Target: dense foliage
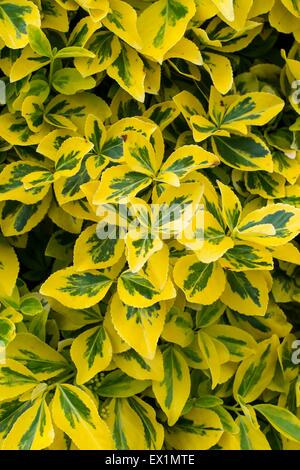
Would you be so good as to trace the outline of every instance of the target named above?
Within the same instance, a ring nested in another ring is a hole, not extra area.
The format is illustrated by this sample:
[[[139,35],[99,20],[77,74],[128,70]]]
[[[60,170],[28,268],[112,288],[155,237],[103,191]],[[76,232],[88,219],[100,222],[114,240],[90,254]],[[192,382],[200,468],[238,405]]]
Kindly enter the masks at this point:
[[[0,0],[1,95],[0,134],[0,449],[300,449],[299,311],[300,293],[300,253],[297,238],[300,231],[300,1],[289,0]]]

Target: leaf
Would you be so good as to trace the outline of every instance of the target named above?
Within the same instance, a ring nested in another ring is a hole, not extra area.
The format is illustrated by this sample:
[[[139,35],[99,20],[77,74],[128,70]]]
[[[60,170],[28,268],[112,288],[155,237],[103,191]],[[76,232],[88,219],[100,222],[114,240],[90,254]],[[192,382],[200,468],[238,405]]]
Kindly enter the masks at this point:
[[[199,328],[209,326],[217,321],[223,314],[225,310],[225,305],[219,300],[208,306],[200,306],[199,310],[197,310],[196,319],[196,327]]]
[[[55,162],[57,157],[57,152],[61,146],[63,142],[72,137],[76,137],[76,133],[74,131],[65,129],[57,129],[52,131],[44,137],[41,140],[37,148],[37,152]]]
[[[224,432],[229,432],[229,433],[234,435],[238,434],[239,430],[237,425],[230,413],[224,407],[220,406],[215,406],[213,411],[219,416]]]
[[[285,186],[286,181],[284,177],[278,174],[272,173],[272,174],[265,172],[258,172],[254,173],[250,171],[246,176],[245,180],[245,184],[248,191],[252,194],[257,194],[267,199],[282,198],[286,195],[286,191]]]
[[[256,352],[257,344],[251,335],[242,329],[229,325],[220,325],[216,324],[206,327],[203,331],[208,335],[216,339],[224,344],[228,350],[230,354],[230,361],[239,362],[250,355]]]
[[[107,71],[108,76],[115,80],[121,87],[138,101],[143,102],[145,97],[144,83],[145,77],[145,73],[143,63],[136,51],[131,47],[123,43],[121,48],[121,52],[111,65],[108,66]]]
[[[131,46],[136,49],[141,49],[141,39],[139,34],[137,30],[137,15],[135,9],[129,4],[123,1],[119,0],[110,0],[110,10],[102,21],[104,26],[126,42]]]
[[[188,301],[191,302],[200,304],[209,305],[216,301],[220,297],[224,290],[225,286],[225,276],[221,267],[214,263],[206,264],[199,261],[198,260],[196,255],[188,255],[177,261],[173,273],[175,282],[184,292]]]
[[[16,82],[22,79],[27,76],[31,73],[49,64],[50,62],[50,58],[46,56],[41,56],[32,50],[28,44],[22,51],[20,57],[17,58],[12,65],[10,72],[10,82]]]
[[[245,171],[254,171],[261,170],[272,171],[273,165],[271,155],[269,150],[262,140],[254,135],[245,136],[217,137],[213,137],[213,147],[214,151],[224,163],[231,167]]]
[[[220,127],[230,130],[239,130],[240,124],[249,125],[261,126],[266,124],[282,111],[284,104],[282,99],[270,93],[258,92],[246,94],[232,102],[225,112],[220,123]]]
[[[93,20],[92,16],[84,16],[75,26],[71,32],[68,42],[68,46],[75,46],[84,47],[89,39],[92,35],[99,27],[99,23]]]
[[[0,226],[5,237],[20,235],[28,232],[38,225],[45,216],[48,211],[52,196],[51,192],[48,192],[42,201],[32,204],[25,205],[18,201],[7,201],[2,204]]]
[[[232,86],[233,82],[233,72],[231,64],[228,58],[222,55],[209,52],[206,51],[202,53],[204,63],[204,67],[210,75],[213,83],[215,87],[220,93],[224,94],[228,93]]]
[[[196,65],[203,65],[202,55],[198,47],[191,41],[184,37],[179,41],[165,54],[164,59],[174,58],[178,58],[183,59],[192,63]]]
[[[138,134],[135,132],[128,132],[126,135],[126,139],[124,143],[124,155],[125,161],[130,168],[134,171],[142,173],[143,175],[147,175],[151,177],[155,176],[160,166],[162,156],[157,156],[153,147],[145,136]]]
[[[33,389],[34,387],[38,385],[38,381],[35,377],[26,367],[11,359],[7,359],[4,364],[0,364],[0,400],[2,401],[17,397],[18,396]]]
[[[64,68],[55,72],[53,76],[52,83],[54,87],[59,93],[63,93],[67,95],[72,95],[79,91],[90,89],[95,87],[96,81],[91,77],[83,78],[79,71],[74,68]]]
[[[174,305],[167,314],[165,323],[163,331],[161,336],[165,340],[179,345],[182,347],[186,347],[192,342],[194,338],[193,325],[193,321],[191,316],[188,311],[182,311]]]
[[[104,414],[106,411],[108,416],[106,421],[113,435],[115,445],[118,450],[126,450],[130,449],[135,450],[158,450],[162,448],[164,436],[163,426],[157,422],[154,409],[149,404],[137,397],[132,397],[127,399],[113,399],[109,404],[104,406]]]
[[[24,178],[40,171],[46,171],[43,167],[30,161],[21,161],[23,160],[6,165],[0,175],[0,201],[15,200],[22,202],[25,204],[33,204],[43,199],[50,188],[46,185],[35,188],[26,189],[23,184]]]
[[[66,205],[70,203],[75,205],[78,200],[82,205],[82,210],[89,212],[88,205],[85,206],[82,200],[84,194],[81,188],[85,183],[89,181],[89,177],[88,172],[86,166],[88,156],[84,156],[79,163],[79,170],[74,174],[68,177],[65,176],[59,177],[53,175],[53,180],[55,177],[54,186],[54,190],[56,198],[59,204],[64,206],[64,210],[68,210],[69,206]],[[74,215],[80,217],[81,215],[80,213],[76,213],[76,208]],[[89,219],[88,214],[84,214],[83,218]]]
[[[254,405],[255,410],[259,411],[270,423],[280,434],[293,441],[300,442],[300,422],[298,418],[288,410],[281,407],[270,404],[260,404],[258,405]]]
[[[242,242],[236,242],[233,248],[231,248],[225,253],[223,257],[220,261],[221,266],[224,268],[230,269],[234,271],[255,270],[272,270],[274,266],[273,263],[272,254],[265,248],[255,244]]]
[[[249,315],[264,316],[267,309],[269,298],[268,292],[269,292],[267,283],[263,273],[259,271],[236,272],[228,270],[226,273],[227,281],[225,289],[221,297],[222,302],[229,307],[242,314]]]
[[[221,371],[220,367],[221,363],[217,348],[216,349],[216,344],[210,336],[204,331],[199,330],[197,338],[198,340],[198,344],[201,355],[200,357],[204,360],[204,367],[210,370],[212,385],[211,383],[212,390],[220,383]]]
[[[127,250],[127,258],[129,266],[131,272],[136,273],[143,268],[145,264],[154,253],[160,252],[163,246],[163,242],[157,237],[156,237],[147,230],[143,229],[134,229],[136,230],[131,230],[126,234],[125,241],[126,246]]]
[[[200,101],[191,93],[185,90],[184,90],[174,96],[173,100],[180,111],[191,128],[190,121],[193,116],[205,115],[205,111]]]
[[[0,318],[0,351],[2,355],[3,353],[3,348],[6,348],[9,343],[15,338],[16,334],[16,329],[14,323],[8,318]],[[3,314],[3,311],[0,313]]]
[[[50,4],[51,0],[43,0],[43,9],[42,28],[49,28],[63,32],[67,32],[69,28],[69,23],[68,19],[67,10],[57,3],[51,3]]]
[[[38,132],[43,129],[44,121],[44,108],[39,97],[33,97],[29,96],[25,98],[22,107],[22,115],[25,119],[30,130],[34,132]]]
[[[73,267],[70,267],[56,272],[49,277],[43,284],[40,291],[43,295],[53,297],[64,305],[71,308],[88,308],[98,303],[106,294],[112,284],[112,280],[106,275],[95,270],[79,272]]]
[[[150,177],[141,173],[131,170],[129,166],[125,165],[117,165],[119,166],[114,166],[104,171],[98,188],[94,196],[93,203],[97,205],[107,203],[107,202],[114,203],[124,204],[133,197],[140,191],[146,188],[151,182]]]
[[[298,18],[300,18],[300,14],[299,5],[292,0],[282,0],[282,4],[294,15]]]
[[[43,306],[41,302],[38,297],[33,294],[28,294],[24,296],[23,296],[21,300],[20,301],[20,310],[24,315],[29,316],[34,316],[37,314],[41,313],[43,310]]]
[[[4,440],[1,448],[4,450],[40,450],[49,446],[52,442],[54,438],[54,432],[50,412],[46,402],[45,398],[38,398],[30,403],[29,407],[18,417],[8,435]]]
[[[207,210],[204,210],[202,221],[204,221],[204,228],[198,227],[198,231],[195,232],[195,247],[191,243],[191,248],[195,250],[198,260],[204,263],[211,263],[221,259],[228,250],[234,246],[234,242],[231,237],[226,236],[226,230],[224,226],[224,221],[222,216],[218,209],[218,205],[216,205],[210,200],[207,204]],[[190,241],[183,240],[179,241],[188,247],[189,247]],[[208,202],[208,197],[204,199]]]
[[[265,246],[279,246],[285,244],[296,236],[300,229],[299,217],[298,213],[299,209],[287,204],[271,204],[267,206],[253,211],[242,219],[237,229],[238,237],[244,240],[247,240],[258,243]],[[265,230],[268,226],[271,230]]]
[[[217,8],[224,17],[229,21],[233,21],[234,19],[235,14],[234,11],[234,0],[212,0],[212,1]]]
[[[55,59],[72,58],[81,57],[85,57],[94,58],[94,53],[82,47],[78,46],[68,46],[59,50],[55,55]]]
[[[162,131],[171,123],[174,121],[179,114],[179,111],[176,106],[172,101],[165,101],[154,105],[145,111],[144,116],[153,121],[159,126]]]
[[[65,140],[61,145],[58,151],[56,156],[55,167],[55,174],[56,178],[63,176],[68,177],[73,176],[80,169],[80,165],[83,158],[92,148],[92,144],[79,137],[72,137]]]
[[[158,175],[158,179],[164,182],[170,183],[168,180],[173,177],[173,175],[179,179],[183,178],[191,172],[203,168],[215,167],[219,162],[218,157],[196,145],[185,145],[174,151],[163,164]],[[175,179],[176,183],[175,186],[180,184]]]
[[[83,91],[82,93],[69,96],[60,94],[54,97],[47,105],[44,117],[47,122],[59,128],[65,128],[73,131],[78,129],[79,132],[84,133],[84,128],[87,114],[92,114],[104,121],[106,119],[112,114],[107,104],[98,96]]]
[[[62,329],[67,331],[71,330],[77,330],[85,326],[92,325],[98,323],[102,321],[102,316],[99,310],[98,305],[85,309],[72,309],[65,307],[58,302],[54,300],[50,299],[51,307],[52,307],[54,316],[58,326]]]
[[[275,151],[273,154],[274,171],[285,178],[290,184],[294,184],[297,180],[300,173],[300,162],[298,158],[293,159],[289,158],[286,154],[280,151]]]
[[[183,35],[189,21],[193,16],[195,12],[195,6],[193,2],[189,0],[158,0],[144,10],[138,18],[138,30],[143,41],[141,52],[152,59],[161,63],[166,52],[174,46]],[[154,24],[153,20],[154,17],[158,19]]]
[[[114,445],[110,431],[103,420],[99,417],[98,412],[93,400],[83,391],[79,388],[75,386],[67,384],[58,385],[51,405],[51,409],[54,422],[58,428],[66,433],[80,450],[104,450],[113,449]],[[82,431],[84,428],[84,434]]]
[[[240,220],[242,209],[241,203],[238,198],[230,188],[219,181],[218,180],[218,185],[221,193],[222,203],[222,213],[224,220],[231,231],[234,229]]]
[[[253,425],[249,419],[243,416],[238,417],[238,424],[240,428],[239,438],[240,440],[240,450],[270,450],[270,446],[268,441],[262,431]]]
[[[156,352],[154,357],[150,359],[147,357],[143,357],[134,350],[135,349],[130,349],[119,354],[114,355],[114,361],[117,366],[126,374],[138,380],[163,380],[163,364],[162,355],[159,349],[157,347]]]
[[[20,364],[23,364],[38,380],[43,381],[69,371],[71,369],[63,356],[32,334],[26,333],[18,333],[15,339],[8,345],[6,353],[8,358],[16,361]]]
[[[25,119],[21,116],[13,114],[5,113],[0,116],[1,136],[8,142],[12,145],[26,146],[30,145],[34,145],[38,144],[41,139],[49,132],[49,127],[45,122],[39,132],[34,132],[29,128]]]
[[[1,293],[7,296],[10,296],[16,283],[19,270],[19,263],[13,247],[11,247],[1,236],[0,241],[0,293]]]
[[[52,50],[51,45],[47,37],[39,27],[32,25],[29,24],[27,28],[29,42],[31,49],[39,55],[51,58],[52,56]]]
[[[166,436],[166,440],[175,450],[188,450],[192,448],[196,450],[208,450],[218,442],[223,433],[223,428],[219,417],[214,411],[203,408],[193,408],[190,412],[179,419],[174,427],[170,429]]]
[[[112,299],[110,308],[113,324],[120,336],[139,354],[145,358],[154,359],[157,343],[163,329],[166,313],[165,305],[163,302],[157,303],[147,308],[131,307],[124,304],[120,299],[116,293]]]
[[[154,280],[144,272],[134,273],[129,270],[123,271],[118,280],[117,289],[121,300],[128,305],[137,308],[146,308],[151,306],[162,300],[166,300],[174,298],[176,294],[172,281],[169,278],[163,287],[157,286]]]
[[[168,186],[157,199],[154,200],[155,204],[153,209],[152,225],[160,234],[162,238],[170,238],[171,234],[173,235],[185,237],[186,236],[189,240],[190,234],[189,226],[191,226],[193,219],[201,209],[200,203],[204,188],[201,184],[192,182],[180,184],[180,187],[174,187]]]
[[[121,398],[133,396],[143,391],[150,385],[151,381],[143,381],[134,379],[125,374],[120,370],[114,370],[106,375],[97,388],[97,392],[100,396],[109,397],[121,397]]]
[[[29,25],[40,26],[40,17],[38,7],[33,2],[25,0],[18,0],[18,3],[13,3],[7,0],[2,0],[0,4],[0,20],[1,30],[0,36],[7,46],[13,49],[23,48],[27,44],[29,40],[26,26]]]
[[[92,379],[95,375],[108,367],[111,361],[112,355],[112,347],[108,336],[105,330],[102,326],[97,326],[82,333],[73,341],[70,352],[71,352],[71,357],[77,369],[77,377],[76,381],[80,385]]]
[[[177,421],[189,396],[190,390],[190,376],[187,364],[183,356],[177,349],[172,346],[168,346],[163,352],[164,370],[164,377],[161,382],[155,381],[153,383],[153,392],[160,406],[167,416],[168,418],[168,425],[173,426]]]
[[[279,343],[278,338],[274,335],[269,339],[261,342],[258,346],[255,354],[243,360],[236,373],[233,386],[233,393],[237,401],[241,397],[245,403],[250,403],[258,398],[261,394],[268,386],[274,376],[277,357],[277,348]]]
[[[80,236],[77,238],[74,249],[74,265],[77,270],[82,271],[89,269],[103,269],[114,265],[121,257],[124,252],[124,240],[119,238],[118,228],[114,226],[105,227],[106,238],[101,238],[101,232],[97,229],[99,225],[93,224],[82,232]]]
[[[98,31],[93,34],[85,46],[94,54],[94,57],[81,57],[75,58],[74,65],[84,78],[107,69],[117,58],[121,51],[121,46],[117,37],[109,31]]]

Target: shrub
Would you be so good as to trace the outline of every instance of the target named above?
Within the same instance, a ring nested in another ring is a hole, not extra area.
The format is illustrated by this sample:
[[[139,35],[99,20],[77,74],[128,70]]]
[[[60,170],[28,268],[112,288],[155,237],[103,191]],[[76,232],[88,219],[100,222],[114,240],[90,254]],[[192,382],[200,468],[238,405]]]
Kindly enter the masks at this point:
[[[0,381],[0,445],[2,449],[299,449],[300,438],[299,349],[300,253],[296,238],[300,230],[300,154],[299,150],[300,8],[292,0],[54,0],[0,0],[1,91],[0,192],[0,328],[1,350]]]

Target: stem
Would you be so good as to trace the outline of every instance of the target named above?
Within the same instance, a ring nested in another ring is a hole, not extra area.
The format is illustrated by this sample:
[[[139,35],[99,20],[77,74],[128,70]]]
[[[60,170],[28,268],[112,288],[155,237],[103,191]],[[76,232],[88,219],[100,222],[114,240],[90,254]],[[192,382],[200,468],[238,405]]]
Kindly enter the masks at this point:
[[[238,405],[231,406],[225,405],[224,404],[224,408],[227,410],[235,412],[237,414],[239,414],[240,410],[240,406],[239,408]]]
[[[75,371],[72,371],[70,374],[66,375],[59,380],[48,387],[47,392],[48,392],[54,389],[57,385],[58,384],[68,381],[71,378],[75,376]]]
[[[52,58],[50,63],[49,78],[49,83],[51,87],[53,77],[54,67],[55,58]]]

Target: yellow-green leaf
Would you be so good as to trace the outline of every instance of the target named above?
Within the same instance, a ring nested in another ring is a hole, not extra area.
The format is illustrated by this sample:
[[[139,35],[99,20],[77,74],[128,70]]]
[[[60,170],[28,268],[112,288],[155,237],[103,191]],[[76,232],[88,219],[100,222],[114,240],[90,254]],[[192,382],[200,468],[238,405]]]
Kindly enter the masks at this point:
[[[111,65],[108,66],[107,70],[107,74],[117,82],[120,86],[138,101],[143,102],[145,97],[145,91],[144,87],[145,73],[143,63],[138,54],[132,47],[124,43],[122,43],[121,52]]]
[[[24,366],[18,362],[11,359],[7,359],[4,364],[0,364],[0,401],[11,399],[31,390],[38,385],[38,381],[34,375]]]
[[[196,255],[188,255],[177,261],[173,273],[175,282],[184,292],[188,301],[195,303],[207,305],[211,304],[216,301],[220,297],[224,290],[226,281],[224,273],[221,267],[216,263],[203,263],[198,260]]]
[[[23,48],[29,41],[26,25],[33,25],[39,27],[40,25],[40,16],[38,8],[32,1],[22,0],[18,0],[18,2],[11,2],[8,0],[1,0],[0,5],[0,36],[7,46],[13,49]]]
[[[300,224],[299,209],[287,204],[270,204],[260,209],[254,210],[243,218],[240,222],[236,230],[237,236],[243,240],[255,242],[265,246],[278,246],[283,245],[295,237],[300,232]]]
[[[270,151],[263,141],[252,133],[247,136],[236,135],[229,137],[223,136],[213,137],[213,147],[214,151],[226,165],[244,171],[252,171],[263,170],[272,172],[273,168],[273,164]]]
[[[157,343],[163,329],[166,313],[166,308],[164,302],[157,303],[147,308],[131,307],[126,305],[122,302],[117,294],[115,294],[112,299],[110,308],[113,324],[118,333],[137,353],[146,358],[154,359]]]
[[[86,393],[76,386],[65,384],[61,384],[57,386],[51,406],[53,419],[57,427],[66,433],[80,450],[106,450],[113,449],[114,445],[111,434],[106,424],[99,416],[95,403]]]
[[[0,240],[0,294],[5,294],[3,295],[9,296],[12,294],[14,286],[15,286],[19,270],[19,263],[13,247],[9,245],[5,239],[1,237]]]
[[[160,406],[167,416],[169,426],[173,426],[177,421],[189,396],[191,383],[190,380],[189,368],[182,354],[173,346],[169,346],[163,351],[164,373],[164,377],[162,381],[153,381],[153,392]]]
[[[221,300],[229,307],[236,311],[245,315],[249,315],[264,316],[267,309],[269,298],[269,289],[263,272],[259,271],[233,272],[233,271],[227,270],[226,275],[227,280],[225,289],[221,296]]]
[[[128,399],[120,398],[111,400],[109,404],[102,406],[103,413],[106,418],[106,422],[110,429],[114,439],[116,449],[121,450],[158,450],[162,448],[164,437],[164,433],[163,426],[157,422],[155,411],[149,404],[137,397],[129,397]]]
[[[273,336],[269,339],[261,342],[258,346],[255,354],[243,360],[236,373],[233,386],[233,394],[238,402],[239,395],[245,403],[250,403],[258,398],[261,394],[268,386],[272,379],[275,372],[275,368],[277,359],[277,350],[279,342],[278,337]]]
[[[74,248],[74,265],[78,271],[83,271],[89,269],[103,269],[114,265],[121,257],[124,252],[124,241],[119,236],[118,227],[112,226],[103,227],[103,233],[97,230],[97,225],[95,224],[85,229],[77,239]],[[105,234],[107,238],[103,238]]]
[[[270,404],[260,404],[258,405],[254,405],[255,410],[259,411],[270,423],[280,434],[293,441],[300,442],[300,420],[293,414],[288,410],[281,407]]]
[[[63,356],[32,334],[26,333],[18,333],[15,339],[7,346],[7,357],[14,360],[23,365],[39,380],[43,381],[61,374],[70,370],[69,366]]]
[[[131,5],[126,2],[119,0],[110,0],[110,10],[102,22],[104,26],[122,39],[135,49],[141,49],[141,39],[139,34],[137,30],[137,15],[135,9]]]
[[[43,284],[40,290],[41,294],[52,297],[60,302],[64,305],[71,308],[87,308],[96,304],[103,298],[109,289],[113,281],[105,274],[99,271],[93,270],[82,272],[77,272],[76,268],[70,267],[56,272],[49,277]]]
[[[212,410],[201,408],[193,408],[190,412],[181,417],[173,428],[170,428],[166,436],[167,441],[175,450],[189,450],[192,448],[195,450],[208,450],[218,442],[223,433],[223,428],[219,416]]]
[[[33,228],[38,225],[45,216],[48,211],[52,197],[51,191],[48,191],[43,200],[33,204],[29,204],[25,205],[18,201],[6,201],[2,204],[0,225],[4,236],[17,236],[28,232]]]
[[[155,380],[159,381],[163,379],[163,362],[162,355],[158,347],[156,350],[155,356],[151,359],[144,357],[137,353],[134,349],[130,349],[119,354],[114,355],[113,359],[116,365],[124,372],[128,375],[138,380]]]
[[[71,357],[77,369],[77,376],[76,381],[80,385],[92,379],[95,375],[108,367],[112,358],[112,346],[108,334],[102,326],[97,326],[82,333],[73,341],[70,352],[71,353]]]
[[[195,5],[193,1],[189,0],[158,0],[144,10],[138,18],[138,30],[143,41],[141,52],[147,56],[161,63],[165,53],[175,45],[183,36],[189,21],[193,16],[195,12]],[[154,16],[158,21],[153,21]]]
[[[55,72],[53,76],[52,83],[54,87],[58,92],[63,93],[67,95],[72,95],[79,91],[90,89],[95,87],[96,81],[92,77],[88,77],[84,78],[79,71],[74,68],[64,68]]]
[[[46,402],[45,398],[37,398],[31,402],[30,401],[25,410],[18,418],[13,425],[12,428],[7,436],[3,441],[1,449],[4,450],[41,450],[49,446],[53,442],[54,436],[54,431],[50,411]]]

